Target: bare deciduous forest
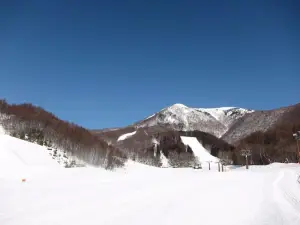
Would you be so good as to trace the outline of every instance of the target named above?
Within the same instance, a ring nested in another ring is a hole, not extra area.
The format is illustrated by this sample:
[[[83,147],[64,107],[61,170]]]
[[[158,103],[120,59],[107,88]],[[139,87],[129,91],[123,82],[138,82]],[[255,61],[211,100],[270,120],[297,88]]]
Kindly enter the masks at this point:
[[[98,137],[92,134],[89,130],[74,124],[59,119],[54,115],[39,107],[37,107],[31,104],[22,104],[18,105],[14,104],[10,105],[5,100],[1,100],[0,102],[1,122],[3,127],[13,136],[23,139],[28,135],[28,140],[39,144],[63,149],[70,154],[75,156],[79,159],[89,163],[90,164],[107,168],[112,168],[122,166],[126,157],[118,150],[112,146],[109,145]]]
[[[291,111],[287,112],[278,122],[265,132],[255,132],[237,142],[236,146],[237,150],[244,149],[248,149],[252,150],[252,157],[253,163],[258,164],[266,164],[274,162],[297,162],[299,158],[296,140],[293,136],[295,132],[300,130],[300,105],[298,104],[293,107]]]

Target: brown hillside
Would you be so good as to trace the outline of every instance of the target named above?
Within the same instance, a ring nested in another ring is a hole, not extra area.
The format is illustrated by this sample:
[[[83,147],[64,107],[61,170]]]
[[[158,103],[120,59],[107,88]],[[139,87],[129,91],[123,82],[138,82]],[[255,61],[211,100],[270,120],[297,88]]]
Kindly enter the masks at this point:
[[[61,120],[51,113],[50,113],[39,107],[29,104],[9,104],[4,100],[0,100],[1,123],[5,129],[12,135],[24,136],[32,133],[38,143],[41,142],[48,142],[71,153],[86,162],[95,165],[110,168],[108,167],[121,166],[122,164],[121,159],[125,157],[114,147],[110,146],[104,141],[86,129],[75,124]]]
[[[300,130],[300,104],[284,108],[286,112],[280,118],[274,125],[265,131],[260,131],[254,132],[238,141],[236,145],[239,149],[243,148],[247,148],[252,150],[253,154],[252,158],[253,158],[254,163],[263,164],[274,162],[297,162],[299,158],[296,140],[293,138],[293,133]]]

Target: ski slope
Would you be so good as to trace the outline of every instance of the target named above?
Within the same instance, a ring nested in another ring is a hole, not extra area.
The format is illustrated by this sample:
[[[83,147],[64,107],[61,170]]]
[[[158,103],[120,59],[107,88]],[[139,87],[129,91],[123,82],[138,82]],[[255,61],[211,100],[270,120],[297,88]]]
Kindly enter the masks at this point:
[[[122,141],[136,134],[136,131],[132,131],[134,132],[127,133],[120,136],[119,137],[117,140],[118,141]]]
[[[131,162],[126,169],[110,172],[97,169],[85,168],[63,169],[64,172],[47,171],[44,176],[37,176],[25,183],[0,178],[0,225],[28,225],[53,224],[96,225],[100,224],[111,225],[151,225],[155,224],[162,225],[168,224],[173,225],[197,225],[201,224],[210,225],[260,225],[271,224],[298,225],[300,221],[300,188],[297,179],[299,171],[299,165],[276,168],[257,168],[247,171],[243,168],[229,172],[219,173],[215,171],[200,172],[200,170],[186,169],[155,168]]]
[[[60,165],[54,160],[50,156],[47,151],[47,148],[39,145],[16,138],[4,134],[0,134],[0,177],[8,176],[13,179],[16,178],[25,178],[29,176],[32,172],[36,173],[46,169],[60,168]]]
[[[199,162],[207,162],[209,161],[214,162],[218,162],[219,160],[219,159],[211,155],[202,145],[197,139],[196,137],[191,137],[181,136],[181,139],[184,144],[189,146],[192,150],[195,156],[196,157],[197,157]]]
[[[130,161],[126,165],[126,167],[115,171],[108,171],[96,168],[61,168],[47,153],[43,147],[4,135],[0,135],[0,225],[51,225],[55,224],[74,225],[169,225],[197,225],[201,224],[210,225],[283,225],[300,225],[300,185],[297,181],[300,173],[300,164],[272,164],[268,166],[251,166],[248,171],[243,167],[230,167],[228,172],[217,172],[217,168],[198,170],[187,168],[157,168]],[[193,139],[182,138],[195,148]],[[25,172],[27,182],[23,182],[18,178],[23,178]]]

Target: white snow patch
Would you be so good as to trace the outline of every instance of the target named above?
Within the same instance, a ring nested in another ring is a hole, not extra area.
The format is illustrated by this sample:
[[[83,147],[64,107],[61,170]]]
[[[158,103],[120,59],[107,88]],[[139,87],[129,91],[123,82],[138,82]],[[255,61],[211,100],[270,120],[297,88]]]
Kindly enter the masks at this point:
[[[194,154],[200,163],[201,162],[209,162],[207,161],[218,162],[219,160],[219,159],[211,155],[203,146],[197,139],[198,138],[194,137],[181,136],[181,139],[184,144],[190,146]]]
[[[5,133],[5,132],[4,128],[0,125],[0,135],[6,134]]]
[[[216,120],[221,121],[222,121],[222,120],[225,115],[225,111],[236,108],[237,107],[222,107],[218,108],[199,108],[199,110],[203,111],[208,113],[216,119]]]
[[[136,134],[136,131],[132,131],[134,132],[127,133],[120,136],[119,137],[117,140],[117,141],[121,141],[126,139]]]
[[[237,118],[238,118],[248,113],[251,113],[255,111],[242,108],[234,107],[220,107],[218,108],[199,108],[198,110],[209,113],[209,114],[217,120],[219,121],[226,126],[229,125],[226,123],[226,119],[228,119],[231,115],[232,117],[233,111],[239,112],[238,113]]]
[[[170,167],[169,161],[168,160],[165,156],[161,150],[160,153],[160,159],[162,164],[162,168],[163,167],[165,168]]]

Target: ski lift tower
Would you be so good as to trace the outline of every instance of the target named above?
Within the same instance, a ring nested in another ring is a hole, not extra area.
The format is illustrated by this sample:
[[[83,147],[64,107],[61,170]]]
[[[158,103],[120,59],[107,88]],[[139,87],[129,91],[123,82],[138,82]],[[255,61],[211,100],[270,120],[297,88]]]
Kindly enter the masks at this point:
[[[245,157],[246,161],[246,169],[249,169],[248,156],[251,156],[251,150],[241,150],[241,155]]]
[[[296,141],[297,145],[297,150],[298,152],[297,151],[298,155],[298,163],[300,163],[300,154],[299,145],[298,141],[300,140],[300,131],[298,131],[292,135],[294,136],[294,137]]]

